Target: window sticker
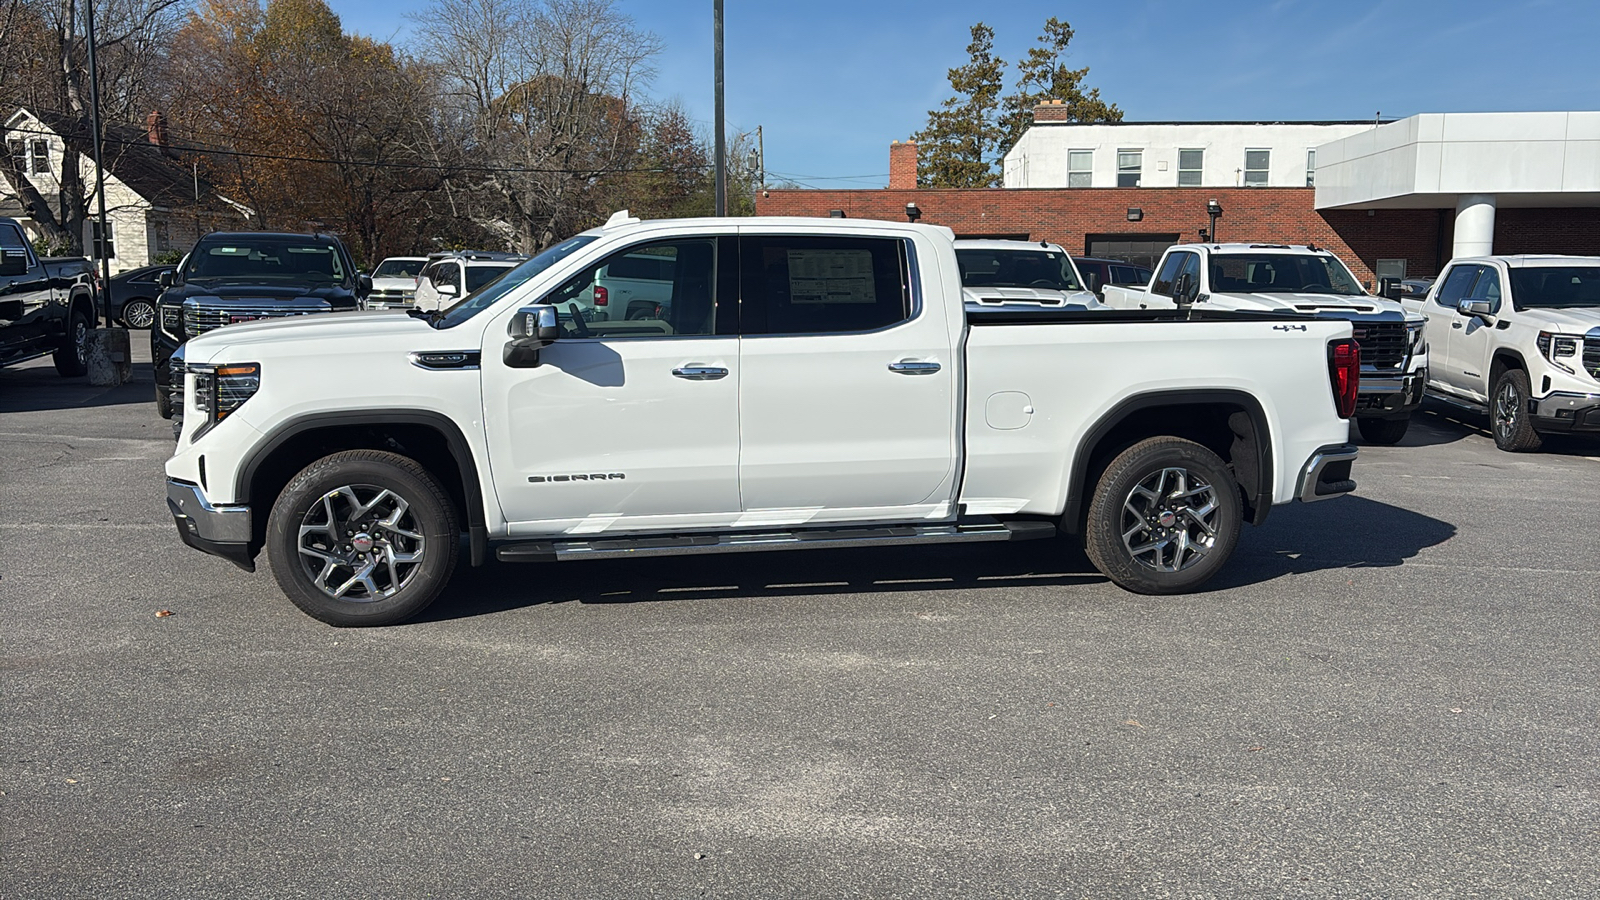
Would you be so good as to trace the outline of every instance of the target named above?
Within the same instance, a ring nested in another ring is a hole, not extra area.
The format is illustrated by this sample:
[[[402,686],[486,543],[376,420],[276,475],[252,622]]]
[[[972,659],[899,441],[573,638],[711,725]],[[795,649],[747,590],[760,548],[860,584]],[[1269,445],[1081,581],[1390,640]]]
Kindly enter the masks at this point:
[[[825,250],[789,249],[787,253],[790,285],[790,302],[795,305],[808,304],[872,304],[877,301],[874,286],[872,254],[870,250],[829,249]]]

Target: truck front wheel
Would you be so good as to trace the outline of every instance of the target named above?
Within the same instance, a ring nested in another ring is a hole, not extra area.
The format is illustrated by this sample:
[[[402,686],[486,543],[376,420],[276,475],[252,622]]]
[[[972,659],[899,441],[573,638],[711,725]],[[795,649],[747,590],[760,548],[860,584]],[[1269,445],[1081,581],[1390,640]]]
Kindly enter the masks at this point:
[[[73,309],[68,317],[67,332],[63,342],[53,355],[53,362],[60,376],[71,377],[82,376],[88,372],[88,341],[91,324],[85,313],[80,309]]]
[[[1143,594],[1178,594],[1195,590],[1217,572],[1235,549],[1242,520],[1242,502],[1236,480],[1222,459],[1202,445],[1175,437],[1156,437],[1135,444],[1114,458],[1096,485],[1085,528],[1085,550],[1096,568],[1122,589]]]
[[[295,476],[274,503],[268,523],[266,547],[274,576],[284,592],[304,613],[336,626],[389,625],[411,618],[432,603],[448,582],[458,556],[459,530],[453,505],[438,481],[412,459],[384,451],[355,450],[336,453],[315,461]]]
[[[1496,378],[1490,404],[1490,412],[1493,437],[1499,449],[1510,452],[1533,451],[1541,447],[1542,439],[1532,426],[1527,408],[1531,390],[1527,373],[1520,369],[1506,369]]]
[[[1369,417],[1358,418],[1357,423],[1362,438],[1369,443],[1380,445],[1393,445],[1399,443],[1408,430],[1410,417],[1388,419]]]

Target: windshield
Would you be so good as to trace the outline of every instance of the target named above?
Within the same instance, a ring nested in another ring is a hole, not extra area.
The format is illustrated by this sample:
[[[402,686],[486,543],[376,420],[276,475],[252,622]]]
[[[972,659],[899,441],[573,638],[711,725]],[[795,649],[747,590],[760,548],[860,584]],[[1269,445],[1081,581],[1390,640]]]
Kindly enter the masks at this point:
[[[340,255],[333,245],[311,239],[236,237],[223,241],[201,242],[190,255],[183,276],[186,281],[224,280],[275,281],[342,283],[346,275]]]
[[[1600,307],[1600,266],[1581,266],[1512,268],[1510,277],[1513,304],[1516,309],[1541,308]]]
[[[482,290],[464,299],[453,306],[439,319],[437,328],[451,328],[468,320],[483,310],[491,306],[511,291],[596,239],[596,235],[580,235],[557,244],[528,260],[510,269]]]
[[[1218,293],[1312,293],[1360,296],[1366,294],[1340,261],[1332,255],[1278,253],[1274,254],[1211,254],[1211,291]]]
[[[1029,287],[1062,291],[1077,291],[1081,288],[1069,257],[1063,252],[1040,249],[1021,249],[957,248],[957,256],[963,285],[969,287]]]
[[[373,278],[415,278],[427,263],[427,259],[389,259],[383,261],[372,273]]]

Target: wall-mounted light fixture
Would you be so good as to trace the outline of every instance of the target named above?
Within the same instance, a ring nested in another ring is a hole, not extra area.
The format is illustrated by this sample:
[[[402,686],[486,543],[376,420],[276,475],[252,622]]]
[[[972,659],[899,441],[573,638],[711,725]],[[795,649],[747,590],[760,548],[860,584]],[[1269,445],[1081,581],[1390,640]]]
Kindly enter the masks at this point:
[[[1142,208],[1127,208],[1126,213],[1127,221],[1134,222],[1142,221]]]
[[[908,202],[905,207],[905,212],[909,222],[915,223],[921,218],[922,213],[915,202]]]

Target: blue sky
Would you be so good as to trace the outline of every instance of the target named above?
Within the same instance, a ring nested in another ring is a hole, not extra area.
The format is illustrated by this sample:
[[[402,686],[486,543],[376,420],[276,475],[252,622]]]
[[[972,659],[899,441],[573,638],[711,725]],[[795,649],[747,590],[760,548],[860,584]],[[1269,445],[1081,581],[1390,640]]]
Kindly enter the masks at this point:
[[[1089,83],[1123,108],[1129,121],[1297,119],[1366,119],[1380,112],[1387,118],[1423,112],[1600,109],[1600,69],[1593,43],[1600,32],[1600,0],[1264,0],[1257,2],[1142,0],[1095,2],[904,0],[725,0],[726,112],[730,133],[764,128],[768,172],[817,187],[879,187],[886,183],[888,143],[922,129],[929,111],[950,95],[945,70],[963,62],[971,24],[981,19],[996,30],[996,54],[1011,63],[1025,55],[1051,14],[1068,21],[1076,31],[1068,62],[1090,68]],[[713,111],[712,0],[618,0],[619,7],[664,42],[650,94],[659,99],[676,98],[709,134]],[[349,29],[404,44],[409,26],[404,14],[425,9],[427,0],[328,0]]]

